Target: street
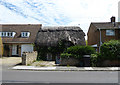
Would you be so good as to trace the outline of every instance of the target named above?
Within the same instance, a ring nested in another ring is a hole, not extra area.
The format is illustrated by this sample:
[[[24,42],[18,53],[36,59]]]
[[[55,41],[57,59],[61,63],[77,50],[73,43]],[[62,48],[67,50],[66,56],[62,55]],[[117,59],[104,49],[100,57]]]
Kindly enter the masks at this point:
[[[20,62],[18,58],[17,61],[15,57],[15,62],[6,62],[6,58],[4,64],[2,64],[2,69],[1,68],[0,70],[2,70],[2,79],[2,83],[45,83],[43,84],[50,83],[118,83],[118,71],[36,71],[20,70],[10,70],[12,69],[9,69],[15,65]],[[9,59],[11,59],[10,57]]]
[[[17,70],[3,70],[2,75],[3,75],[2,77],[2,81],[5,83],[118,83],[118,72],[116,71],[69,71],[65,72],[61,71],[25,71],[19,70],[21,71]]]

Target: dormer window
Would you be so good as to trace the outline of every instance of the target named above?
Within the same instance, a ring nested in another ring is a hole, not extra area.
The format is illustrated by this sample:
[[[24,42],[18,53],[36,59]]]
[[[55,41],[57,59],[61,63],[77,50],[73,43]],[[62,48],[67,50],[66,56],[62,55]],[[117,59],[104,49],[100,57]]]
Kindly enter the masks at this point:
[[[30,32],[21,32],[21,37],[29,37],[30,36]]]
[[[3,37],[14,37],[16,33],[14,32],[0,32],[0,36]]]

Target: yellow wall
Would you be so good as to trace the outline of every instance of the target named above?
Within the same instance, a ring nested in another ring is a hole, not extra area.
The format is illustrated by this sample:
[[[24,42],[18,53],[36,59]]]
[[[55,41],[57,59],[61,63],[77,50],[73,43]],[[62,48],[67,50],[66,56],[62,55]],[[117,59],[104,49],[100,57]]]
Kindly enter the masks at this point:
[[[0,39],[0,58],[3,54],[3,46],[1,36]]]

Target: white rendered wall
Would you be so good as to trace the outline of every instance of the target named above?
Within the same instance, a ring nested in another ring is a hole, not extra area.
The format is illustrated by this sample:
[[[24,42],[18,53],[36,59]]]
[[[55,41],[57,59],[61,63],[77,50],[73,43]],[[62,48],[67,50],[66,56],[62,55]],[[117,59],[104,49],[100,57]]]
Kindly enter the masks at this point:
[[[33,45],[31,44],[24,44],[22,45],[21,46],[21,57],[23,53],[24,52],[32,52],[33,50]]]

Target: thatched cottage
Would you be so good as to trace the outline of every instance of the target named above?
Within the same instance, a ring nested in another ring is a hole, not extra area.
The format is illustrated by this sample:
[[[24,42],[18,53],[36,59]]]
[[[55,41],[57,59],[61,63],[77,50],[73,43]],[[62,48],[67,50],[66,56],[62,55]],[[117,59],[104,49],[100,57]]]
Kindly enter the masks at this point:
[[[41,48],[42,47],[47,47],[45,48],[50,47],[56,47],[60,41],[64,41],[65,46],[68,47],[72,45],[85,45],[85,34],[81,28],[77,26],[52,26],[48,27],[50,26],[44,26],[46,27],[42,27],[42,29],[40,29],[37,35],[36,42],[35,42],[37,46]],[[57,58],[55,58],[58,54],[58,52],[57,52],[53,54],[48,52],[46,52],[44,56],[41,57],[45,57],[45,60],[54,60]],[[58,50],[57,47],[56,50]],[[44,50],[43,52],[45,52]]]

